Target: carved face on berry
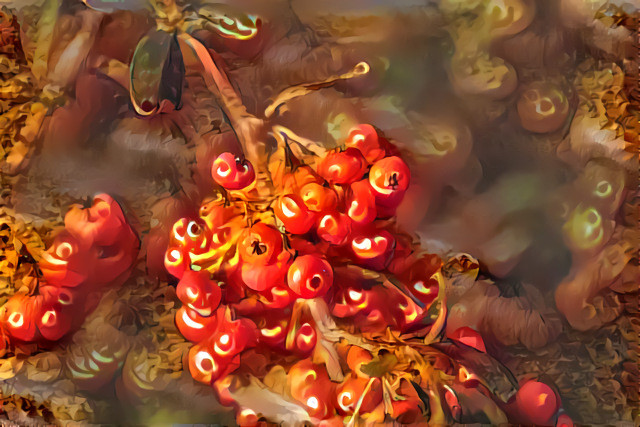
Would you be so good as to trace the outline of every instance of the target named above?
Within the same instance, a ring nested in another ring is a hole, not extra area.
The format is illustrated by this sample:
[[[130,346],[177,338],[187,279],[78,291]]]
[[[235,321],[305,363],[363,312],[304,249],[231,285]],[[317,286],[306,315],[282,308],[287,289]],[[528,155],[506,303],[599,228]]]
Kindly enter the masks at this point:
[[[69,306],[65,306],[54,301],[44,301],[36,313],[36,323],[40,332],[45,339],[52,341],[58,340],[68,333],[71,329],[74,318],[73,313]]]
[[[222,366],[221,360],[214,352],[202,345],[198,344],[191,347],[188,354],[188,365],[190,373],[195,380],[208,385],[220,377],[226,366]]]
[[[322,366],[313,364],[307,359],[303,359],[292,367],[287,377],[292,397],[301,402],[311,417],[322,419],[327,418],[333,414],[334,410],[331,397],[334,391],[334,385],[329,379],[326,371]]]
[[[374,163],[385,156],[385,150],[379,142],[378,135],[374,127],[368,124],[361,124],[351,130],[346,141],[346,146],[358,149],[369,163]]]
[[[227,152],[223,153],[214,160],[211,171],[214,181],[221,186],[230,190],[237,190],[242,189],[250,185],[255,179],[255,172],[251,163],[247,160]]]
[[[165,253],[164,264],[167,271],[176,278],[182,278],[182,277],[186,271],[190,270],[190,258],[188,252],[183,248],[179,246],[170,246]]]
[[[274,211],[276,215],[284,225],[287,231],[294,234],[303,234],[309,231],[315,222],[315,213],[309,210],[300,197],[293,194],[280,196],[274,207]]]
[[[205,222],[200,219],[194,219],[182,218],[175,223],[172,229],[171,242],[174,245],[180,246],[184,248],[188,251],[195,254],[200,254],[208,251],[211,241],[211,233]]]
[[[220,288],[216,282],[211,280],[207,271],[190,271],[185,272],[177,286],[176,292],[178,297],[182,303],[202,316],[210,316],[217,308],[220,302],[221,296],[221,292]]]
[[[176,324],[181,334],[188,340],[195,343],[203,341],[212,335],[216,330],[216,320],[215,316],[211,316],[207,317],[201,316],[198,312],[187,307],[183,306],[176,312],[175,319]]]
[[[331,184],[350,184],[360,179],[366,171],[367,167],[366,161],[358,149],[352,148],[348,148],[344,151],[340,152],[332,152],[327,154],[318,167],[318,173]]]
[[[374,221],[377,215],[376,200],[373,192],[369,184],[365,179],[351,184],[347,197],[346,206],[348,217],[354,222],[362,225],[369,224]]]
[[[105,246],[112,245],[117,242],[123,229],[128,229],[122,210],[118,204],[113,198],[106,194],[100,194],[94,197],[93,203],[90,208],[82,208],[78,206],[73,206],[67,213],[65,217],[65,227],[71,234],[77,238],[82,245],[87,247],[96,245]]]
[[[91,272],[91,258],[97,257],[97,253],[92,249],[83,247],[81,243],[72,235],[66,231],[62,231],[55,239],[53,243],[43,255],[39,265],[45,279],[48,284],[59,286],[72,287],[78,286],[88,278]]]
[[[1,320],[7,333],[14,338],[26,342],[33,341],[38,335],[36,320],[37,314],[42,303],[42,298],[32,297],[21,294],[14,294],[7,302],[4,306]]]
[[[300,191],[300,196],[308,209],[314,212],[331,211],[335,210],[337,203],[337,197],[334,191],[314,182],[313,183],[309,183],[303,186]]]
[[[361,265],[366,266],[375,270],[383,270],[389,262],[394,250],[395,242],[393,235],[385,230],[375,230],[363,231],[355,235],[351,241],[351,248],[356,259]]]
[[[287,284],[292,291],[303,298],[313,298],[324,295],[331,287],[333,283],[333,271],[330,264],[323,258],[317,255],[304,255],[295,259],[289,268],[287,276]]]
[[[330,213],[326,213],[321,216],[317,222],[316,230],[318,237],[334,245],[340,245],[345,242],[351,231],[352,221],[348,216],[337,212],[332,212]]]

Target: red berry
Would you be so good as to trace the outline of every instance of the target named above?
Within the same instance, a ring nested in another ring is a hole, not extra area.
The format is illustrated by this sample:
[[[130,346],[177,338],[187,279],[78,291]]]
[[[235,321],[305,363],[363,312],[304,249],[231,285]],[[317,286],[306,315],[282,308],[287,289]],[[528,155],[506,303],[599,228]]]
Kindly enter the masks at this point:
[[[336,388],[336,408],[339,413],[343,415],[351,415],[354,411],[356,405],[363,393],[369,380],[353,376],[348,378]],[[380,380],[376,378],[371,385],[360,407],[360,413],[367,413],[374,410],[382,400],[383,396],[382,388]]]
[[[297,363],[291,368],[287,377],[292,397],[300,402],[312,418],[321,419],[328,418],[334,414],[334,409],[331,403],[331,397],[333,393],[334,385],[330,380],[325,369],[321,366],[312,364],[308,359],[303,359]]]
[[[195,345],[189,350],[188,357],[188,365],[190,373],[195,380],[209,385],[220,377],[226,368],[226,363],[222,364],[221,362],[227,362],[223,360],[207,347],[203,345]]]
[[[181,302],[189,308],[196,311],[200,315],[205,317],[211,315],[217,308],[220,303],[221,297],[221,292],[220,288],[216,282],[210,279],[210,275],[206,270],[202,271],[193,271],[189,270],[184,273],[177,286],[176,293]]]
[[[207,345],[218,355],[223,358],[231,358],[240,353],[250,346],[254,346],[257,342],[258,334],[257,327],[251,320],[244,318],[232,320],[220,310],[216,316],[220,317],[215,334],[207,340]]]
[[[217,320],[215,316],[206,317],[202,316],[196,311],[184,306],[176,311],[175,320],[176,324],[181,334],[188,340],[195,343],[200,342],[208,338],[215,332]]]
[[[556,427],[573,427],[574,425],[571,419],[567,414],[563,413],[559,415],[556,423]]]
[[[360,179],[365,173],[367,169],[366,161],[358,149],[352,148],[348,148],[344,151],[340,152],[331,152],[322,160],[318,167],[318,173],[331,184],[350,184]]]
[[[410,179],[410,173],[408,167],[399,157],[394,156],[381,159],[372,165],[369,175],[369,182],[378,204],[388,207],[395,207],[399,205],[409,185]]]
[[[319,184],[314,182],[303,185],[300,191],[300,196],[308,209],[315,212],[330,211],[336,210],[337,202],[337,196],[334,191]]]
[[[128,226],[121,207],[112,197],[106,194],[100,194],[95,196],[91,207],[87,208],[72,207],[65,216],[65,229],[79,241],[83,247],[98,246],[110,246],[122,239],[122,232],[132,232]]]
[[[218,156],[213,162],[211,171],[214,181],[221,186],[230,190],[238,190],[249,186],[255,179],[255,172],[252,165],[248,160],[240,158],[229,152],[225,152]]]
[[[274,211],[276,215],[284,225],[287,231],[294,234],[303,234],[309,231],[313,225],[316,217],[314,213],[310,211],[299,196],[292,194],[280,196],[274,207]]]
[[[297,257],[289,268],[287,276],[287,284],[292,291],[303,298],[313,298],[324,295],[333,284],[333,271],[330,264],[323,258],[316,255],[305,255]]]
[[[36,322],[36,318],[42,303],[42,299],[21,294],[14,294],[7,302],[4,306],[4,313],[1,320],[7,333],[12,337],[21,341],[30,342],[34,341],[38,335]]]
[[[449,338],[460,342],[466,345],[474,348],[482,352],[486,352],[486,348],[482,336],[478,332],[471,328],[467,327],[462,327],[457,329],[449,335]]]
[[[229,222],[241,215],[242,211],[235,206],[225,206],[225,200],[220,196],[212,200],[207,202],[200,207],[199,212],[200,218],[205,222],[207,226],[212,232],[221,227],[223,227]]]
[[[314,328],[308,323],[303,323],[299,329],[296,334],[295,342],[297,351],[300,355],[305,356],[309,355],[312,352],[316,345],[317,339],[317,334]]]
[[[288,287],[284,286],[274,286],[260,292],[261,298],[261,302],[269,309],[281,309],[290,305],[294,301],[296,297]]]
[[[439,284],[437,279],[434,275],[442,265],[441,259],[435,255],[428,254],[423,256],[415,262],[398,277],[412,294],[416,298],[428,307],[438,296],[439,288]]]
[[[171,244],[175,246],[179,246],[194,254],[201,254],[207,252],[211,243],[211,232],[204,221],[200,219],[195,219],[181,218],[172,226]]]
[[[267,316],[264,325],[259,331],[259,341],[282,350],[285,348],[285,343],[288,331],[288,327],[290,319],[288,317],[280,318],[272,316]]]
[[[190,259],[187,251],[179,246],[175,246],[168,248],[165,254],[164,264],[167,271],[172,275],[177,278],[181,278],[183,276],[184,272],[190,269]]]
[[[261,292],[283,283],[288,269],[291,256],[288,252],[284,251],[280,253],[280,258],[272,264],[266,265],[255,265],[248,263],[241,264],[241,277],[244,284],[249,288],[255,291]]]
[[[365,179],[352,184],[347,195],[346,208],[348,216],[355,222],[362,225],[368,224],[374,221],[377,215],[377,212],[375,202],[375,197],[368,182]]]
[[[393,253],[395,242],[394,237],[387,230],[375,230],[370,232],[362,231],[351,238],[351,249],[357,262],[364,266],[368,267],[375,270],[383,270],[389,262]]]
[[[70,306],[65,306],[56,302],[44,301],[36,315],[36,323],[39,331],[44,338],[51,341],[57,341],[69,332],[72,328],[73,317],[72,312],[73,308]]]
[[[334,245],[340,245],[344,243],[351,232],[352,224],[351,226],[352,221],[347,215],[336,212],[330,212],[321,216],[317,222],[317,228],[316,230],[318,237]]]
[[[255,224],[251,227],[243,231],[238,243],[238,250],[241,259],[245,262],[256,265],[264,265],[273,264],[283,249],[283,241],[282,235],[277,229],[260,222]]]
[[[62,231],[54,240],[53,244],[44,252],[41,260],[39,266],[47,283],[51,285],[69,287],[75,287],[80,285],[86,281],[90,275],[93,264],[89,261],[93,257],[98,257],[94,249],[86,247],[75,237],[66,231]]]
[[[519,412],[523,415],[527,417],[527,421],[535,424],[544,425],[548,424],[552,418],[558,411],[560,404],[553,389],[546,384],[532,380],[526,383],[520,388],[516,394],[516,402]]]
[[[334,303],[332,307],[332,314],[337,317],[341,318],[353,316],[361,312],[368,312],[369,308],[369,304],[372,294],[371,290],[357,289],[353,287],[347,287],[337,290]]]
[[[350,131],[349,135],[346,141],[346,146],[358,149],[369,163],[374,163],[378,160],[382,159],[385,155],[385,149],[380,145],[377,132],[375,128],[368,124],[361,124]]]

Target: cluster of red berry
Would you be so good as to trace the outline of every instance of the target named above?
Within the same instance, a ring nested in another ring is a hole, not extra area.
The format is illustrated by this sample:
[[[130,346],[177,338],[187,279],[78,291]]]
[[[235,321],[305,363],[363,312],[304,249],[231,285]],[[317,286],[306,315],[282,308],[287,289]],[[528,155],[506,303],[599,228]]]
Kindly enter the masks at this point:
[[[313,299],[323,299],[337,321],[346,329],[361,333],[381,334],[389,328],[400,333],[427,331],[434,321],[429,309],[439,294],[438,272],[442,261],[435,255],[421,254],[418,245],[394,226],[393,217],[409,185],[411,173],[396,148],[367,124],[354,128],[347,137],[345,146],[324,156],[315,168],[301,164],[286,173],[278,190],[278,195],[266,212],[254,211],[244,197],[233,197],[235,192],[255,186],[256,173],[251,162],[230,153],[223,153],[212,162],[212,178],[229,193],[203,204],[198,217],[180,219],[174,225],[165,258],[166,269],[178,279],[177,294],[183,305],[176,313],[176,323],[181,333],[195,344],[189,354],[189,369],[196,380],[211,384],[238,368],[242,351],[255,346],[296,356],[303,361],[291,369],[313,369],[313,384],[298,379],[291,394],[317,419],[332,418],[336,411],[345,416],[354,410],[355,400],[367,382],[354,371],[342,385],[322,387],[322,394],[306,395],[305,386],[318,390],[319,380],[328,374],[321,365],[311,366],[310,360],[319,339],[317,325],[308,313],[292,316],[297,301]],[[375,383],[359,414],[372,410],[381,402],[380,384]]]
[[[23,342],[56,341],[81,325],[87,315],[95,309],[106,286],[114,285],[123,280],[136,259],[139,245],[138,238],[127,222],[120,206],[109,195],[101,194],[94,198],[93,205],[88,208],[72,207],[65,216],[65,228],[55,239],[38,264],[42,275],[36,294],[15,293],[2,308],[0,325],[10,338]]]

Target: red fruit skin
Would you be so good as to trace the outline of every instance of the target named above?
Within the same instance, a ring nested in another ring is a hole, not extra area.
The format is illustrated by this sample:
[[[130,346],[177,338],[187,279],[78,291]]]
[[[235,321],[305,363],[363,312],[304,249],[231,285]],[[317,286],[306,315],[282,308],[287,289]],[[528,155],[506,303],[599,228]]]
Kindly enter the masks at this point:
[[[294,194],[288,194],[279,198],[274,207],[274,211],[279,220],[282,222],[287,231],[293,234],[304,234],[308,232],[315,222],[316,217],[316,213],[309,210],[300,197]]]
[[[392,234],[386,230],[368,230],[364,229],[352,235],[350,246],[354,259],[358,264],[372,269],[378,271],[384,270],[389,263],[394,252],[395,240]]]
[[[299,329],[296,334],[295,341],[295,347],[296,353],[302,357],[308,357],[314,349],[316,345],[317,341],[317,334],[314,328],[308,323],[303,323]]]
[[[356,405],[360,397],[363,393],[369,380],[355,376],[351,376],[346,378],[341,384],[336,387],[335,402],[335,406],[338,413],[342,415],[349,415],[353,414]],[[383,396],[382,386],[380,380],[376,378],[373,381],[363,401],[359,412],[365,414],[372,411],[382,402]]]
[[[25,342],[34,342],[39,336],[36,322],[36,317],[40,309],[42,302],[42,298],[32,297],[22,294],[14,294],[7,302],[4,306],[4,312],[0,320],[7,334],[13,338]]]
[[[275,228],[260,222],[244,230],[238,241],[238,250],[240,257],[244,262],[255,265],[266,265],[273,264],[283,250],[283,238],[281,233]]]
[[[422,411],[420,408],[420,399],[409,399],[407,400],[392,401],[393,412],[393,416],[397,421],[403,425],[411,424],[417,422],[422,415]]]
[[[471,328],[467,327],[460,327],[447,336],[452,339],[460,342],[466,345],[474,348],[479,351],[486,353],[486,348],[482,336],[476,331]]]
[[[315,182],[310,182],[312,183],[305,184],[300,190],[299,196],[309,211],[318,212],[330,212],[335,210],[337,206],[338,200],[336,192],[329,188],[327,188]]]
[[[560,401],[553,389],[547,385],[541,382],[531,380],[526,383],[520,388],[516,394],[516,404],[518,411],[528,422],[539,425],[553,425],[552,419],[557,412],[560,406]]]
[[[219,309],[216,314],[218,322],[215,326],[215,332],[201,344],[213,352],[220,361],[231,361],[238,355],[247,348],[255,346],[258,340],[258,330],[255,324],[251,320],[244,318],[235,320],[231,320],[229,316],[229,311],[225,312],[224,309]]]
[[[341,318],[350,317],[362,312],[368,313],[370,301],[372,301],[374,296],[372,291],[347,287],[336,290],[333,303],[331,307],[332,313],[335,316]]]
[[[218,198],[209,201],[203,204],[199,210],[199,216],[205,223],[212,232],[217,229],[224,226],[233,219],[241,215],[243,213],[235,206],[225,206],[225,201],[221,194]]]
[[[346,213],[353,222],[361,225],[371,224],[375,219],[377,215],[377,211],[375,197],[367,180],[364,180],[353,183],[350,187],[347,193],[346,204]]]
[[[323,240],[333,245],[341,245],[345,243],[351,232],[352,228],[352,220],[347,215],[337,212],[327,212],[319,217],[316,224],[316,234]]]
[[[309,359],[303,359],[292,366],[287,377],[288,384],[292,397],[301,403],[311,417],[319,420],[329,418],[334,415],[334,408],[332,402],[332,397],[334,393],[334,385],[330,380],[324,367],[312,364]]]
[[[567,414],[563,413],[558,416],[558,418],[556,422],[556,427],[573,427],[574,425],[572,420]]]
[[[181,334],[189,341],[196,343],[200,342],[210,337],[216,331],[217,321],[216,317],[214,316],[205,317],[198,314],[198,312],[187,307],[183,306],[176,312],[175,319],[176,325]]]
[[[344,151],[340,152],[332,152],[328,153],[318,166],[318,174],[331,184],[342,184],[340,185],[350,184],[361,179],[367,169],[367,163],[361,152],[355,148],[348,148]]]
[[[285,350],[285,343],[287,335],[290,318],[287,317],[279,318],[267,315],[265,318],[265,324],[258,332],[258,337],[260,342],[279,350]]]
[[[441,259],[434,255],[426,254],[421,257],[404,271],[398,277],[416,299],[423,303],[427,307],[431,305],[438,295],[439,289],[439,285],[438,280],[434,276],[438,271],[442,265]]]
[[[221,292],[220,288],[216,282],[210,279],[210,275],[206,270],[198,271],[189,270],[184,273],[177,286],[176,293],[181,302],[189,308],[196,311],[200,315],[205,317],[209,316],[216,310],[220,303],[221,299]]]
[[[74,315],[73,311],[74,307],[69,305],[65,306],[54,301],[46,301],[43,296],[43,301],[36,315],[36,324],[40,333],[44,339],[51,341],[57,341],[71,331],[74,322],[74,318],[80,317],[84,320],[84,315]]]
[[[384,158],[373,164],[370,171],[368,180],[378,206],[394,209],[400,204],[409,185],[410,181],[410,174],[408,166],[399,157],[394,156]]]
[[[43,255],[39,265],[43,275],[48,284],[59,286],[72,287],[78,286],[85,282],[89,279],[93,265],[92,261],[98,257],[97,251],[82,242],[65,230],[63,231],[55,238],[53,243]]]
[[[260,292],[260,299],[266,310],[270,310],[281,309],[290,306],[296,298],[296,296],[288,287],[281,285],[277,285]]]
[[[351,130],[346,141],[346,146],[358,149],[369,163],[372,164],[384,157],[386,153],[384,148],[380,144],[377,132],[375,128],[368,124],[361,124]]]
[[[65,216],[65,229],[79,241],[81,242],[83,247],[104,246],[110,246],[116,244],[123,236],[123,232],[132,231],[126,221],[122,209],[116,201],[110,196],[106,194],[99,194],[94,197],[93,202],[91,207],[86,209],[79,206],[72,206]]]
[[[317,255],[304,255],[296,258],[289,268],[287,275],[287,284],[292,291],[300,297],[309,299],[324,295],[331,287],[333,283],[333,270],[330,264],[323,258]]]
[[[201,254],[208,251],[211,243],[211,231],[204,220],[198,218],[194,219],[184,218],[180,218],[172,227],[171,241],[171,246],[178,246],[183,248],[187,251],[194,254]]]
[[[194,379],[205,384],[210,385],[225,373],[229,365],[229,361],[218,356],[205,345],[201,344],[196,344],[190,348],[187,358],[189,371]]]
[[[282,251],[274,263],[266,265],[259,265],[243,262],[241,268],[241,275],[243,283],[249,288],[256,291],[261,292],[283,283],[291,260],[291,256],[288,252]]]
[[[240,158],[229,152],[221,153],[213,162],[211,169],[212,177],[217,184],[229,190],[240,190],[250,185],[255,179],[255,172],[253,166],[248,160]]]
[[[184,249],[176,246],[172,247],[170,246],[167,250],[165,254],[164,263],[166,270],[173,276],[179,279],[183,276],[186,271],[190,270],[190,260],[188,252]]]

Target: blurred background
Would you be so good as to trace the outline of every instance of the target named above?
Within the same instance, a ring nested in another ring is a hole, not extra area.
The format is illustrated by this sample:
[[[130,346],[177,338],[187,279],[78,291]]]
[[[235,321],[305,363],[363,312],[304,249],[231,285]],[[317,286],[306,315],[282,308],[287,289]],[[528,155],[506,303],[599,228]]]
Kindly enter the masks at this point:
[[[489,353],[510,368],[518,378],[551,378],[565,400],[562,405],[575,422],[592,425],[628,422],[638,416],[637,357],[637,170],[638,102],[637,75],[637,1],[561,0],[322,1],[295,0],[214,2],[198,1],[125,1],[19,0],[3,4],[3,40],[14,33],[15,49],[4,48],[0,63],[2,83],[3,210],[9,217],[34,225],[48,242],[70,203],[83,203],[98,191],[112,194],[123,205],[143,241],[139,263],[124,287],[108,292],[80,332],[50,351],[10,355],[0,367],[7,418],[22,424],[36,419],[101,423],[233,423],[234,417],[216,403],[211,390],[195,384],[181,366],[187,344],[174,327],[175,294],[162,265],[168,223],[200,206],[213,186],[208,164],[236,139],[198,71],[189,69],[171,84],[182,87],[181,97],[166,113],[140,118],[134,111],[126,82],[128,67],[141,37],[156,28],[169,28],[176,13],[183,19],[220,13],[256,15],[262,24],[257,36],[247,41],[225,38],[205,28],[189,27],[189,32],[219,57],[248,111],[259,118],[277,95],[289,86],[321,81],[347,72],[364,60],[371,71],[292,100],[271,121],[328,147],[336,147],[355,123],[371,123],[402,150],[412,172],[411,187],[397,214],[400,226],[421,238],[423,248],[448,260],[465,253],[479,265],[477,279],[452,290],[448,330],[464,325],[482,332]],[[93,381],[79,381],[72,368],[95,351],[117,354],[112,370],[95,368]],[[2,292],[5,299],[14,292],[9,280]]]

